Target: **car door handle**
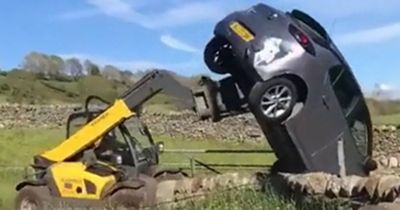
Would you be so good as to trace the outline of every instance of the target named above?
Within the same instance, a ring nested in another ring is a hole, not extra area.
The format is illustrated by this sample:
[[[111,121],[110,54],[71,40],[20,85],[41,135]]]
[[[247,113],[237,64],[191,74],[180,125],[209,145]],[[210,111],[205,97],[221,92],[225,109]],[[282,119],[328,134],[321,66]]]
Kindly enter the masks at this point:
[[[325,107],[329,110],[331,108],[329,106],[327,97],[324,95],[322,97],[322,102]]]

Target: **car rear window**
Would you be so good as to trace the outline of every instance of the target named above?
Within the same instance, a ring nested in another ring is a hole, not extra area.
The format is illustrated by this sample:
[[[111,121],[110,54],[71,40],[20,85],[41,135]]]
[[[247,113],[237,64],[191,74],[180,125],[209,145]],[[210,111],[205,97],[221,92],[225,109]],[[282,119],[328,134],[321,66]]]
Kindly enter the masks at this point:
[[[327,41],[322,34],[318,33],[318,32],[308,25],[300,20],[297,19],[297,21],[299,24],[300,28],[304,30],[307,34],[311,36],[311,38],[315,41],[319,41],[324,40],[322,41]]]
[[[326,45],[326,44],[329,40],[328,36],[325,30],[317,21],[307,14],[301,11],[297,10],[294,10],[290,13],[287,14],[297,23],[298,27],[302,29],[310,36],[312,40],[322,45]]]

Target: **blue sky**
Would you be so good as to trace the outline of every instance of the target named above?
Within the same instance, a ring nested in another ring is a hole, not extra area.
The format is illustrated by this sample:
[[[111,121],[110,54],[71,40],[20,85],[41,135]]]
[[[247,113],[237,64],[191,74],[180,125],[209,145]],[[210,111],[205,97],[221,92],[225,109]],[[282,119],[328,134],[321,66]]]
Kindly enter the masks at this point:
[[[136,70],[151,67],[159,67],[171,69],[181,74],[186,75],[209,72],[202,61],[202,50],[212,34],[214,24],[226,14],[237,9],[242,9],[258,2],[263,2],[284,10],[299,8],[312,15],[325,26],[347,58],[364,89],[370,89],[379,83],[383,89],[398,90],[400,83],[400,57],[398,52],[400,48],[400,1],[396,0],[375,1],[371,0],[307,0],[303,1],[293,0],[279,0],[264,1],[242,0],[60,0],[46,0],[5,0],[0,2],[0,68],[7,69],[16,67],[22,62],[24,55],[32,51],[36,51],[68,57],[88,58],[102,65],[112,64],[124,69]]]

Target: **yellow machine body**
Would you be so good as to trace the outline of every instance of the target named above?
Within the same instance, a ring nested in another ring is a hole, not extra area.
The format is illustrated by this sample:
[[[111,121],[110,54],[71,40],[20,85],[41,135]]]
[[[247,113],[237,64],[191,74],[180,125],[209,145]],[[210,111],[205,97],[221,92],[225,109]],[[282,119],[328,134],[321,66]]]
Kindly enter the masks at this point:
[[[71,157],[84,148],[94,143],[99,140],[109,128],[120,123],[123,120],[127,118],[132,117],[135,113],[129,109],[123,100],[116,100],[114,104],[108,109],[78,131],[69,138],[53,149],[45,152],[40,156],[52,162],[61,162]]]
[[[116,181],[115,177],[112,175],[105,176],[101,176],[87,170],[87,167],[83,163],[79,162],[61,162],[51,166],[50,171],[56,188],[58,192],[60,197],[65,198],[90,199],[101,199],[101,193],[115,185]]]

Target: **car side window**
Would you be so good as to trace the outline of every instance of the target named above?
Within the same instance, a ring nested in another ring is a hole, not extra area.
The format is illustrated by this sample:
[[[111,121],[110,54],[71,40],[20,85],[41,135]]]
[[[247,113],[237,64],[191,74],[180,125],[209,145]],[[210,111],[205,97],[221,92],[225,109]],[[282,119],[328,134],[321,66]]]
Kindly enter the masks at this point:
[[[350,71],[345,69],[342,67],[335,67],[329,71],[329,75],[330,81],[336,96],[341,107],[345,114],[347,115],[350,110],[351,112],[352,106],[353,104],[360,98],[361,94],[359,91],[357,84],[354,80],[352,75]]]
[[[371,124],[368,120],[368,109],[362,97],[362,93],[357,84],[350,70],[346,69],[342,66],[338,66],[333,68],[329,71],[329,78],[334,92],[342,110],[345,116],[346,121],[355,142],[356,147],[363,156],[368,156],[368,137],[369,139],[368,126]]]

